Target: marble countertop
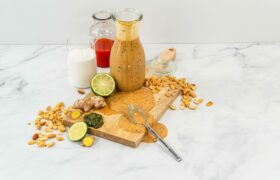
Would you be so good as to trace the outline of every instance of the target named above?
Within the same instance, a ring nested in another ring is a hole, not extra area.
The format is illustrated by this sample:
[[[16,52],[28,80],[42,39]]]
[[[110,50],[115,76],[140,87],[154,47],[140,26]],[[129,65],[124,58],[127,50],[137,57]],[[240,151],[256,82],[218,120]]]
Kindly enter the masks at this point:
[[[132,180],[169,179],[208,180],[275,180],[280,178],[280,92],[280,44],[266,44],[253,43],[249,44],[171,44],[157,44],[145,45],[146,54],[148,58],[154,57],[159,51],[171,46],[177,48],[177,59],[178,69],[175,75],[179,77],[185,76],[189,81],[198,84],[198,96],[214,102],[214,107],[201,106],[195,111],[187,110],[167,111],[161,120],[169,129],[169,133],[166,139],[178,152],[184,159],[179,164],[163,151],[158,144],[141,144],[136,150],[98,137],[95,146],[88,148],[83,148],[79,145],[66,140],[56,144],[54,148],[48,148],[40,149],[35,146],[28,146],[27,142],[35,131],[35,127],[26,125],[34,120],[38,110],[61,101],[69,105],[79,96],[76,91],[68,82],[67,77],[66,61],[67,47],[60,45],[42,45],[26,46],[20,45],[10,46],[0,45],[0,52],[0,118],[0,134],[1,138],[0,153],[0,179],[30,179],[65,179],[69,180],[84,179],[104,180],[109,179]],[[179,98],[174,104],[179,105]]]

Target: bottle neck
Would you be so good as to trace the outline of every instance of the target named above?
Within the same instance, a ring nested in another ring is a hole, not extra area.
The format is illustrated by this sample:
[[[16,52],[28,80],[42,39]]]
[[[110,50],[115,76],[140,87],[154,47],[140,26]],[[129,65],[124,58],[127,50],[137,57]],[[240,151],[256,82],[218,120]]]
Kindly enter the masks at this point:
[[[116,20],[116,39],[123,41],[131,41],[139,38],[139,30],[140,22],[138,21],[125,22]]]

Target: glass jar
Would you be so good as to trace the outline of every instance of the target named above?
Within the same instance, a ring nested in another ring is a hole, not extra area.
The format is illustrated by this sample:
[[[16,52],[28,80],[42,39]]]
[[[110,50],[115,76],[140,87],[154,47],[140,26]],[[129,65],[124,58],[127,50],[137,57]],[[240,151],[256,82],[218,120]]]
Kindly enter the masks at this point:
[[[90,31],[90,35],[92,39],[91,42],[91,47],[95,52],[96,56],[97,66],[102,68],[109,67],[110,52],[114,42],[115,32],[115,28],[113,20],[112,22],[112,17],[110,13],[106,11],[100,11],[98,12],[93,14],[94,24],[91,26]]]
[[[137,9],[127,8],[122,10],[116,11],[113,15],[113,19],[115,20],[116,28],[116,38],[113,46],[111,51],[110,60],[110,73],[114,78],[116,82],[118,89],[122,91],[133,91],[138,89],[142,87],[145,79],[145,55],[144,50],[139,38],[139,30],[140,22],[143,16]]]

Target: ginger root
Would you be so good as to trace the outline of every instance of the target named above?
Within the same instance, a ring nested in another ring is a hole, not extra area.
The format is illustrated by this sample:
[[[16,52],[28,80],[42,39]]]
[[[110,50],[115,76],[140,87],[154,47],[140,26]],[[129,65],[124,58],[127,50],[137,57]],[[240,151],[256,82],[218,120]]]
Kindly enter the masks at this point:
[[[72,108],[76,109],[80,109],[84,111],[85,112],[86,112],[92,109],[93,108],[100,108],[105,106],[106,104],[105,99],[103,97],[99,96],[95,96],[91,94],[90,94],[85,97],[86,98],[80,99],[75,101],[72,107]]]

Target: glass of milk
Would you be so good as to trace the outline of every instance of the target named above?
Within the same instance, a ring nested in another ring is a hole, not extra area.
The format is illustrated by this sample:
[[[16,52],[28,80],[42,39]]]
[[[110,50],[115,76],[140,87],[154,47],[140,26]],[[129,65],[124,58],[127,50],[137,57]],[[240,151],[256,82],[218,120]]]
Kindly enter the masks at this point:
[[[79,88],[86,88],[90,87],[90,84],[91,80],[96,73],[96,61],[94,52],[89,46],[89,37],[81,37],[77,36],[74,38],[68,39],[67,43],[68,47],[67,65],[68,67],[68,77],[70,82],[74,87]]]
[[[96,73],[96,61],[95,59],[93,50],[89,48],[83,48],[79,49],[75,49],[69,50],[68,57],[68,63],[67,61],[68,67],[68,72],[69,80],[74,87],[81,88],[86,88],[90,87],[90,83],[92,78]]]

